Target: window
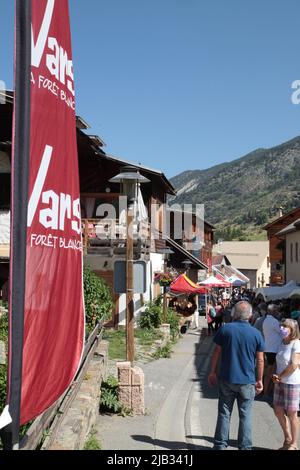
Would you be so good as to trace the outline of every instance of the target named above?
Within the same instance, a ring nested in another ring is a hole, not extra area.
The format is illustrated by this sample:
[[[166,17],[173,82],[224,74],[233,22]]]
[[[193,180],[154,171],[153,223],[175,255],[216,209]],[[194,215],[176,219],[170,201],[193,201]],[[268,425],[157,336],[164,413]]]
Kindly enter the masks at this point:
[[[295,258],[297,264],[299,261],[298,245],[298,242],[296,242],[295,247]]]
[[[290,262],[293,263],[293,243],[291,243],[290,246]]]

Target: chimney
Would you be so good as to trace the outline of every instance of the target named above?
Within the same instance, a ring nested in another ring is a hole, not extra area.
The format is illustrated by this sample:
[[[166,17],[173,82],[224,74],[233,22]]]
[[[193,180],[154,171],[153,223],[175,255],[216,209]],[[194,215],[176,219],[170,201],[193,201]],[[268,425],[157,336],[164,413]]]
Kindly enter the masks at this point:
[[[276,216],[277,218],[281,218],[283,215],[283,208],[281,207],[279,207],[276,209],[277,213],[276,211]]]

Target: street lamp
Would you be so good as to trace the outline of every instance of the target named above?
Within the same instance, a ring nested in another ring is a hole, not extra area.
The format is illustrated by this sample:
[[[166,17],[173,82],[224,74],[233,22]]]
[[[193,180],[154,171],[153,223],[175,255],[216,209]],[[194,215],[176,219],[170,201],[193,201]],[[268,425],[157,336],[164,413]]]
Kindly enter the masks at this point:
[[[126,319],[126,351],[127,361],[132,362],[134,361],[134,288],[133,265],[133,240],[134,208],[138,195],[138,185],[142,183],[149,183],[150,181],[139,173],[139,171],[134,166],[126,166],[122,168],[122,172],[109,180],[112,183],[121,183],[121,193],[127,197],[126,237]]]
[[[185,269],[186,274],[188,271],[194,263],[193,262],[189,260],[186,260],[184,261],[180,264],[184,265]]]

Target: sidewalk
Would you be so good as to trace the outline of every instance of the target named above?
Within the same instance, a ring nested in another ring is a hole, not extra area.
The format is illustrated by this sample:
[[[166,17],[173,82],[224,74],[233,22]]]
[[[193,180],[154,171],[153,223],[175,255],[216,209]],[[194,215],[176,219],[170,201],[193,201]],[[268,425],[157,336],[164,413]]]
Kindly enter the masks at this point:
[[[145,372],[145,393],[146,415],[141,417],[123,417],[112,415],[100,415],[96,426],[97,436],[104,450],[210,450],[213,445],[213,438],[217,419],[218,401],[218,393],[217,388],[210,388],[207,383],[207,377],[211,355],[214,345],[212,338],[204,335],[205,318],[200,317],[201,330],[189,330],[179,341],[175,347],[171,359],[162,359],[145,364],[138,364]],[[283,443],[282,432],[270,404],[258,397],[254,404],[253,413],[253,448],[259,450],[274,450],[279,448]],[[236,450],[239,419],[236,404],[232,413],[229,450]]]
[[[124,450],[187,449],[185,426],[185,414],[190,393],[193,382],[190,377],[196,375],[194,366],[195,356],[200,339],[201,330],[189,330],[175,346],[171,359],[161,359],[145,364],[137,364],[143,369],[145,376],[145,399],[146,415],[141,417],[122,417],[114,415],[100,415],[95,429],[103,450]]]

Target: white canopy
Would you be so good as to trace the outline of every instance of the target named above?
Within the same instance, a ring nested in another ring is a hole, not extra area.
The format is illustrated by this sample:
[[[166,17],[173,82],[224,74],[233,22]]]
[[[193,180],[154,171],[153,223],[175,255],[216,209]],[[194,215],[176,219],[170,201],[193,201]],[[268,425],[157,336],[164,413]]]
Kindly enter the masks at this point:
[[[260,288],[256,289],[256,298],[260,295],[263,297],[266,302],[278,300],[282,299],[286,299],[290,298],[292,293],[296,290],[300,291],[300,288],[297,289],[297,283],[294,281],[290,281],[290,282],[283,286],[276,286],[272,287]]]
[[[235,276],[231,276],[231,277],[227,279],[232,285],[234,287],[238,287],[247,285],[247,281],[245,280],[243,280]],[[249,283],[249,280],[248,281]]]
[[[299,286],[296,288],[291,292],[289,297],[291,298],[300,297],[300,286]]]
[[[229,287],[229,284],[228,286],[225,284],[228,284],[228,281],[225,281],[225,278],[223,281],[219,279],[212,275],[212,276],[201,282],[199,282],[199,285],[203,286],[216,287]]]

